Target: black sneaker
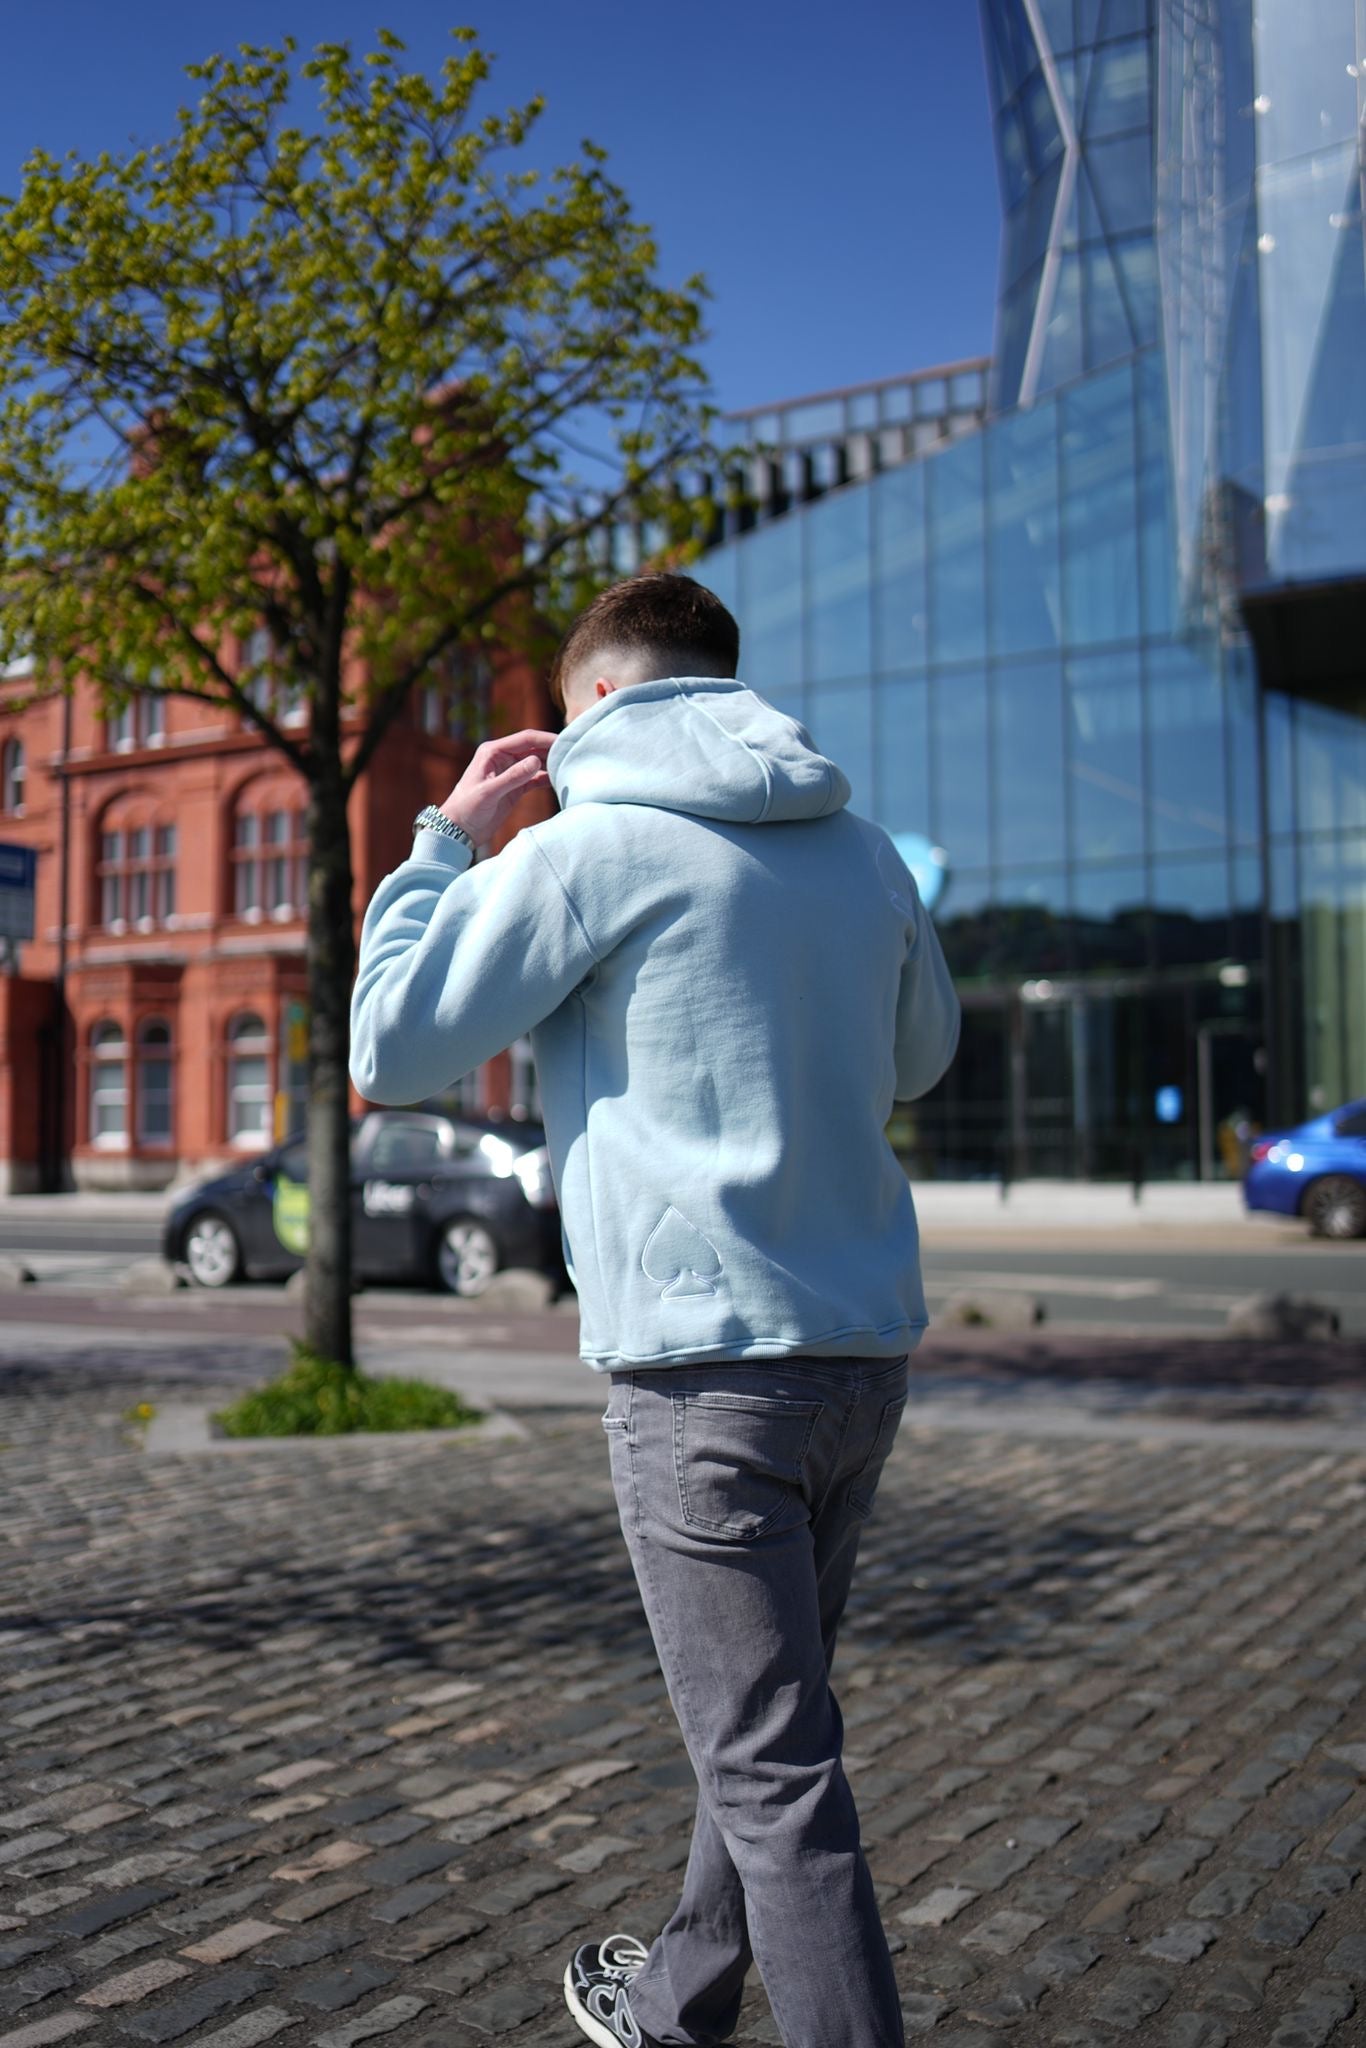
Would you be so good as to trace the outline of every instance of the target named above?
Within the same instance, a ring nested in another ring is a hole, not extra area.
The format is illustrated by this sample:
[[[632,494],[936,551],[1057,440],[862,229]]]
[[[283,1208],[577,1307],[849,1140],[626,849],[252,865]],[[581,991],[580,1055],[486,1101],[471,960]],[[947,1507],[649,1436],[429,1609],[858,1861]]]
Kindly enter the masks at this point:
[[[648,1950],[631,1936],[612,1934],[600,1943],[585,1944],[576,1951],[565,1972],[564,1985],[567,2006],[583,2034],[602,2048],[655,2048],[631,2015],[627,1989],[647,1960]]]

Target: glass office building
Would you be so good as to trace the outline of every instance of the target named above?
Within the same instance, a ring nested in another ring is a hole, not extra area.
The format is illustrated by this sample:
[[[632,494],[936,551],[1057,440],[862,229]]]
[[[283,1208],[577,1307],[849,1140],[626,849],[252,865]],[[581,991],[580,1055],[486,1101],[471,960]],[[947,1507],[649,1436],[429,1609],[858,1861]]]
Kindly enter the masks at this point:
[[[963,1051],[906,1135],[921,1168],[946,1174],[1215,1175],[1228,1169],[1222,1131],[1235,1120],[1286,1121],[1366,1092],[1366,290],[1361,193],[1366,20],[1352,0],[982,0],[1004,213],[998,328],[993,358],[758,414],[738,424],[734,475],[745,487],[696,572],[737,611],[745,679],[803,722],[851,776],[855,803],[915,852],[932,843],[944,875],[934,914],[965,1002]]]

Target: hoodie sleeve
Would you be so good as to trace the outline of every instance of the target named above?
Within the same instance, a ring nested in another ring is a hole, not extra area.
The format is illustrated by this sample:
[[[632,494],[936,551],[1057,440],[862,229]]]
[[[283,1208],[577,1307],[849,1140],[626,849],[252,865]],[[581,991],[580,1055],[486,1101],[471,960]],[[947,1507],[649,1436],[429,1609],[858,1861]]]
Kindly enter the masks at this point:
[[[504,1049],[552,1013],[597,963],[578,914],[533,830],[523,832],[497,857],[474,866],[462,845],[428,830],[417,833],[412,855],[380,883],[365,913],[351,1012],[350,1076],[363,1098],[381,1105],[407,1105],[439,1091]]]
[[[960,1025],[960,1007],[936,932],[909,875],[907,881],[914,894],[914,932],[900,979],[895,1036],[896,1100],[905,1101],[923,1096],[942,1078],[957,1050]]]

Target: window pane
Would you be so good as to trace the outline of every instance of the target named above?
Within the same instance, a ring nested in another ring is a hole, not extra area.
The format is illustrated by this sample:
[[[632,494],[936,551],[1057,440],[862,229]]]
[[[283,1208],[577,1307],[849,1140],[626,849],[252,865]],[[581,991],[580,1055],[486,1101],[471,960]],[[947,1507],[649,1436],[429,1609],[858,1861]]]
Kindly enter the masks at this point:
[[[1177,631],[1177,579],[1175,526],[1172,509],[1167,396],[1164,366],[1160,354],[1154,350],[1138,358],[1136,374],[1139,467],[1137,479],[1143,622],[1145,631],[1154,635]]]
[[[1078,385],[1063,395],[1063,587],[1068,639],[1077,644],[1133,639],[1139,633],[1133,388],[1128,366]]]
[[[251,857],[235,862],[234,907],[238,914],[259,907],[258,861]]]
[[[1068,664],[1068,757],[1073,857],[1082,860],[1142,853],[1144,846],[1144,792],[1141,679],[1137,654],[1089,659]]]
[[[987,430],[991,636],[994,651],[1007,654],[1047,650],[1059,644],[1061,620],[1056,406],[1045,402],[1030,412],[1008,415]]]
[[[270,812],[265,821],[265,834],[267,842],[273,845],[282,845],[288,842],[289,832],[288,815],[283,809]]]
[[[260,823],[259,813],[251,812],[238,814],[234,822],[234,845],[241,847],[254,847],[259,843]]]
[[[145,1046],[160,1046],[169,1045],[171,1041],[170,1027],[162,1020],[149,1020],[142,1025],[139,1031],[139,1042]]]
[[[933,794],[934,837],[947,853],[950,868],[983,869],[990,863],[989,836],[987,697],[985,676],[972,670],[935,677],[932,694]]]
[[[762,693],[799,678],[802,673],[801,519],[789,518],[749,535],[740,546],[742,599],[740,616],[749,681]]]
[[[985,651],[985,600],[984,491],[982,435],[971,435],[926,462],[929,551],[929,606],[931,653],[942,661],[974,658]]]
[[[872,770],[872,690],[867,683],[854,686],[814,688],[808,694],[810,729],[816,746],[842,769],[851,783],[851,807],[861,815],[870,815],[873,807]]]
[[[875,818],[891,834],[913,833],[930,835],[928,704],[928,683],[924,677],[896,676],[879,685],[873,698],[876,723],[876,773]]]
[[[1229,880],[1227,862],[1222,859],[1154,860],[1152,871],[1153,924],[1159,965],[1198,964],[1227,958],[1230,953],[1229,910]]]
[[[171,1061],[163,1058],[145,1058],[139,1061],[138,1077],[140,1138],[147,1143],[169,1142],[172,1134],[171,1101]]]
[[[1147,963],[1149,919],[1143,870],[1133,866],[1098,867],[1083,865],[1073,871],[1074,939],[1079,966],[1088,967],[1132,967]]]
[[[101,860],[106,863],[116,863],[121,859],[122,849],[122,834],[116,831],[101,834]]]
[[[136,869],[128,876],[129,890],[129,916],[132,921],[148,918],[150,912],[150,900],[149,877],[147,869]]]
[[[265,1038],[267,1034],[264,1023],[256,1013],[242,1013],[232,1020],[229,1030],[229,1038],[234,1042]]]
[[[163,697],[158,692],[150,692],[139,699],[142,733],[145,742],[163,736],[165,729],[165,705]]]
[[[105,1059],[98,1062],[92,1070],[91,1091],[91,1135],[96,1141],[126,1138],[126,1069],[123,1061]]]
[[[266,875],[266,907],[272,911],[282,907],[288,902],[287,887],[287,861],[282,857],[272,857],[265,863]]]
[[[870,520],[869,494],[862,488],[841,490],[807,514],[809,613],[809,674],[817,681],[867,675],[871,659]]]
[[[997,839],[996,858],[1007,871],[1022,863],[1061,862],[1065,857],[1065,808],[1063,762],[1063,703],[1060,665],[1054,662],[1001,667],[994,675],[995,740],[993,750]]]
[[[1149,90],[1149,43],[1146,35],[1126,42],[1103,45],[1093,55],[1087,92],[1084,122],[1087,139],[1150,126]]]
[[[158,857],[168,859],[174,857],[176,849],[174,826],[161,826],[156,828],[155,845]]]
[[[872,487],[874,535],[874,651],[879,670],[918,666],[925,659],[928,650],[924,502],[924,464],[913,462],[885,474]]]
[[[1150,225],[1154,215],[1152,137],[1144,133],[1119,140],[1097,143],[1087,150],[1080,184],[1082,239],[1114,236]]]
[[[1227,810],[1223,695],[1217,675],[1196,651],[1172,645],[1154,648],[1148,657],[1147,691],[1152,849],[1159,853],[1223,847],[1227,836]]]
[[[117,873],[103,875],[101,882],[101,922],[106,928],[123,919],[123,877]]]

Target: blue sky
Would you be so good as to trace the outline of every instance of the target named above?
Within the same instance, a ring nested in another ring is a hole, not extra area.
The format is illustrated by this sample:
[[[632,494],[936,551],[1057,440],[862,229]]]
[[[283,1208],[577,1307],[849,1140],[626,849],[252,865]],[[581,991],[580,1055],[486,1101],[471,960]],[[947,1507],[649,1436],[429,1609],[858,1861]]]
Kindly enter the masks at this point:
[[[369,47],[377,24],[395,29],[421,64],[439,63],[453,22],[471,23],[499,60],[489,92],[500,105],[540,92],[549,101],[537,157],[562,160],[585,135],[604,146],[639,215],[656,228],[666,277],[705,271],[714,294],[706,359],[722,407],[745,407],[989,350],[999,214],[974,0],[842,0],[691,0],[687,7],[608,0],[458,0],[453,11],[430,0],[248,0],[47,0],[44,6],[6,9],[6,115],[0,147],[0,191],[14,193],[29,148],[91,153],[165,135],[189,87],[182,66],[214,50],[292,33],[303,47],[331,38]]]

